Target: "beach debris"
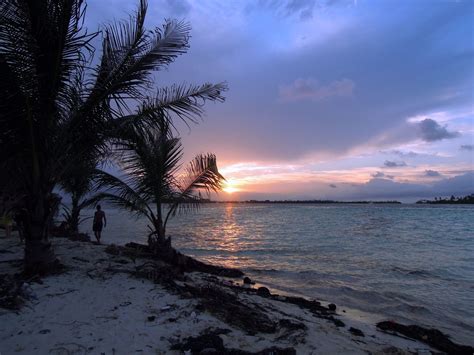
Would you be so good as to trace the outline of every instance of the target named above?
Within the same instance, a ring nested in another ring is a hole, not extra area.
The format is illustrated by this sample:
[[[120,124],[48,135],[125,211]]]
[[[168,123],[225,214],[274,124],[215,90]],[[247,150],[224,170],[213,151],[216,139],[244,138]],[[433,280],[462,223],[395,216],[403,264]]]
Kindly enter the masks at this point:
[[[209,285],[202,287],[197,287],[185,284],[182,291],[190,292],[194,296],[200,299],[201,303],[198,309],[202,309],[214,315],[226,323],[237,327],[245,331],[250,334],[263,333],[274,333],[277,329],[276,325],[268,316],[265,312],[242,302],[235,294],[226,292],[220,288]]]
[[[359,329],[358,328],[350,327],[349,330],[349,332],[356,336],[365,337],[364,333]]]
[[[148,316],[147,319],[150,323],[151,322],[155,321],[156,317],[157,316]]]
[[[71,293],[78,291],[80,290],[77,289],[71,289],[63,292],[55,293],[49,293],[45,295],[48,297],[53,297],[60,296]]]
[[[232,355],[295,355],[297,351],[293,348],[284,348],[272,347],[256,352],[249,352],[242,349],[234,349],[225,347],[222,339],[219,335],[231,332],[227,329],[218,329],[208,328],[198,336],[185,338],[182,342],[173,344],[170,350],[178,350],[186,353],[195,355],[196,354],[202,355],[207,354]]]
[[[56,344],[55,348],[50,349],[48,354],[53,355],[61,355],[78,354],[76,355],[91,353],[91,351],[95,348],[93,347],[86,348],[85,346],[75,343],[62,343],[60,344]]]
[[[11,310],[17,310],[21,308],[25,301],[28,297],[27,287],[24,287],[24,284],[22,280],[11,275],[6,274],[2,274],[0,277],[0,307]]]
[[[187,337],[182,344],[176,344],[171,347],[171,350],[191,351],[191,354],[200,354],[203,350],[207,350],[207,353],[212,353],[211,349],[217,353],[222,354],[224,353],[225,349],[222,339],[216,334],[205,334],[195,337]]]
[[[279,322],[280,327],[286,328],[286,329],[294,331],[297,330],[307,330],[307,326],[304,323],[298,322],[293,321],[289,319],[281,319]]]
[[[467,355],[472,355],[474,352],[474,348],[471,346],[457,344],[451,341],[448,336],[437,329],[432,328],[428,329],[417,325],[403,325],[393,321],[384,321],[376,324],[377,328],[385,332],[396,335],[400,334],[406,337],[420,341],[436,349],[450,354]]]
[[[257,290],[257,295],[264,297],[270,297],[271,295],[271,294],[268,288],[264,287],[259,287]]]
[[[328,305],[328,309],[331,311],[336,311],[337,307],[334,303],[332,303]]]
[[[111,255],[115,255],[116,256],[120,255],[120,250],[118,246],[114,244],[110,244],[103,250],[107,253]]]
[[[172,265],[177,266],[181,271],[186,272],[198,271],[219,276],[235,278],[241,277],[245,274],[241,270],[219,266],[207,264],[179,252],[172,248],[170,252],[165,255],[160,255],[155,253],[146,245],[132,242],[126,244],[125,247],[120,247],[124,255],[128,255],[135,258],[144,257],[152,258],[156,260],[160,260]]]

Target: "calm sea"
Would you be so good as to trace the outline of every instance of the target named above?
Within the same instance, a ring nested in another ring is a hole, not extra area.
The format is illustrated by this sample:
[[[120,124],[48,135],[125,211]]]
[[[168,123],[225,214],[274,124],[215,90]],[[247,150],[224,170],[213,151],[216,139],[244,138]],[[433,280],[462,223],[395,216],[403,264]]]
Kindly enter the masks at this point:
[[[452,335],[455,340],[472,344],[474,337],[474,206],[369,205],[237,204],[204,204],[199,212],[177,217],[171,221],[167,233],[173,237],[173,244],[184,253],[208,262],[242,269],[252,278],[273,288],[335,303],[340,306],[371,313],[378,319],[391,319],[435,327]],[[127,213],[107,208],[108,224],[103,236],[104,242],[122,244],[132,240],[145,242],[147,233],[146,220],[136,220]],[[86,221],[82,229],[90,232],[92,222]]]

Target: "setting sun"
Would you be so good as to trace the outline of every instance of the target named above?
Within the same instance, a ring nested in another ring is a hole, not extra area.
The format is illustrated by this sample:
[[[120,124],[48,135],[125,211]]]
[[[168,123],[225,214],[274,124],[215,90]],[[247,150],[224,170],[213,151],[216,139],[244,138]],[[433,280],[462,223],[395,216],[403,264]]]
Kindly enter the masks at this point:
[[[222,190],[227,193],[232,194],[232,193],[240,191],[240,189],[236,187],[237,183],[233,180],[227,180],[225,183],[225,185]]]

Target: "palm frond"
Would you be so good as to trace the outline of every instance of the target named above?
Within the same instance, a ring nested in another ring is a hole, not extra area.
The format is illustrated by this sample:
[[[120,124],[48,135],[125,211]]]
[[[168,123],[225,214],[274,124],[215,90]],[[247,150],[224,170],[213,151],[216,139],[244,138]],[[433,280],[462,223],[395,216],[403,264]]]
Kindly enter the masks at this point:
[[[228,90],[227,84],[225,83],[212,84],[208,83],[201,85],[187,85],[183,84],[159,89],[155,97],[145,101],[140,110],[141,115],[145,116],[154,112],[162,113],[168,121],[172,122],[173,114],[186,123],[197,123],[204,112],[203,108],[206,101],[212,101],[223,102],[225,99],[222,93]]]
[[[122,108],[128,109],[127,98],[142,98],[141,90],[149,88],[152,82],[150,75],[152,71],[161,69],[171,63],[177,56],[186,52],[189,47],[188,43],[190,27],[188,23],[167,19],[162,29],[157,28],[153,33],[144,30],[144,20],[147,8],[146,0],[141,0],[139,7],[135,15],[131,17],[129,21],[110,25],[105,27],[105,36],[103,42],[103,51],[101,61],[95,73],[95,84],[89,97],[88,104],[94,107],[105,100],[112,99],[117,105],[117,114],[123,114]]]
[[[113,175],[101,170],[96,170],[96,189],[99,190],[106,188],[106,192],[100,192],[90,198],[88,203],[91,205],[102,200],[109,202],[118,207],[129,210],[139,216],[146,216],[150,221],[154,221],[154,214],[145,199],[144,199],[127,182]]]
[[[185,171],[178,186],[179,190],[175,195],[165,220],[165,225],[170,216],[174,216],[178,210],[181,211],[194,210],[199,208],[202,201],[200,195],[196,197],[196,192],[204,190],[208,195],[211,191],[216,192],[222,190],[222,184],[225,179],[219,172],[217,166],[216,157],[214,154],[198,155],[190,162]]]

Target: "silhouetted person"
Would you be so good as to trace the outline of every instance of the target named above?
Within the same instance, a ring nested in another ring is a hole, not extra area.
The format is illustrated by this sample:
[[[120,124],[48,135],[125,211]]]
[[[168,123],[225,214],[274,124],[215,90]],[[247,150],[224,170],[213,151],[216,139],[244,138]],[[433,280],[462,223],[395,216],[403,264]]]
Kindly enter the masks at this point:
[[[97,209],[94,215],[93,224],[93,230],[98,243],[100,243],[101,234],[102,228],[106,226],[106,219],[104,211],[101,210],[101,206],[97,205],[96,209]]]

